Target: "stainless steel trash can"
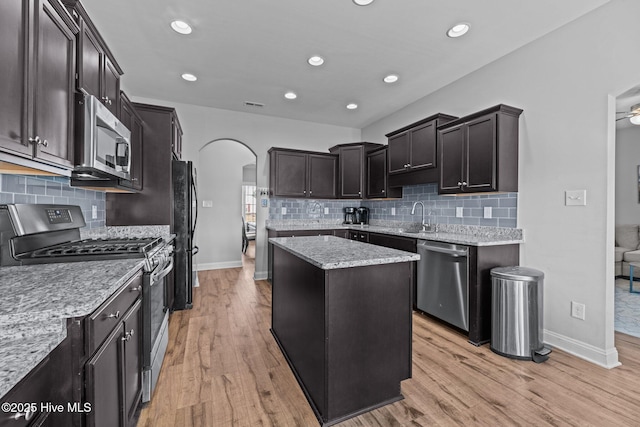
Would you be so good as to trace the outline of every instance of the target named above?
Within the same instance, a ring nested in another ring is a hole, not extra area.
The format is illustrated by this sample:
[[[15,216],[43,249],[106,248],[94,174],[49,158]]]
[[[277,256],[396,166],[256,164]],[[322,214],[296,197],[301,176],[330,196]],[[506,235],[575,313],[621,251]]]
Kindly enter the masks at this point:
[[[544,273],[534,269],[517,266],[511,267],[499,267],[491,269],[492,287],[492,319],[491,350],[498,354],[511,358],[528,360],[532,360],[538,363],[546,360],[551,350],[545,347],[542,341],[543,321],[543,285]]]

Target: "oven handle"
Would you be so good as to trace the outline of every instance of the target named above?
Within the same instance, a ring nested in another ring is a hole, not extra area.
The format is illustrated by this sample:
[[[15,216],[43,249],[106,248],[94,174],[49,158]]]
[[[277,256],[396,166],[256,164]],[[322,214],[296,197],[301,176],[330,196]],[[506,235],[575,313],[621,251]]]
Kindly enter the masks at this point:
[[[173,257],[171,257],[169,261],[169,262],[168,266],[158,273],[154,273],[151,275],[151,279],[150,281],[152,287],[156,282],[157,282],[162,279],[167,275],[170,273],[173,268],[174,264]]]

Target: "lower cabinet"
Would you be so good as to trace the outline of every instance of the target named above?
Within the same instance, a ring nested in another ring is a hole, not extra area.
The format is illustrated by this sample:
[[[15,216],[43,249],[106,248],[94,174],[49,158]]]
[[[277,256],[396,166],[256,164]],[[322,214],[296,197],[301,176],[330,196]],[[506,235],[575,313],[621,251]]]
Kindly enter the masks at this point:
[[[87,414],[87,426],[103,427],[129,426],[134,415],[141,395],[141,359],[140,355],[141,319],[141,299],[138,299],[134,305],[113,330],[107,339],[98,349],[85,365],[85,375],[86,401],[91,404],[92,411]]]
[[[349,231],[349,239],[364,242],[369,242],[369,233],[364,231],[350,230]]]
[[[10,407],[0,413],[0,427],[19,427],[70,426],[73,424],[72,417],[68,404],[73,401],[71,392],[72,374],[70,357],[71,353],[71,340],[67,338],[32,370],[2,398],[1,403],[15,405],[15,408]],[[50,403],[51,411],[47,410],[46,403]],[[62,405],[63,410],[55,409],[60,407]]]

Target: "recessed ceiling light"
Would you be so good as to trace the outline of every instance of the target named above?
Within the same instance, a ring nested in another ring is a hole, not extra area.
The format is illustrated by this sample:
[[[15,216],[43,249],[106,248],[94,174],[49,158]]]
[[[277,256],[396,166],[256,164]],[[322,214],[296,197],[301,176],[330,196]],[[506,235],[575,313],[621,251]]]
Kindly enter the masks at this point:
[[[398,75],[394,74],[391,74],[384,77],[383,81],[386,83],[393,83],[397,82],[399,78]]]
[[[352,110],[356,109],[358,108],[358,104],[354,103],[351,103],[347,104],[346,108]]]
[[[180,20],[176,20],[171,22],[171,28],[175,31],[181,34],[189,34],[193,31],[192,30],[191,26],[185,22]]]
[[[189,73],[183,73],[181,77],[185,80],[191,82],[198,80],[196,79],[198,78],[194,75]]]
[[[286,98],[292,100],[297,98],[297,94],[293,92],[290,91],[290,92],[285,93],[284,96]]]
[[[319,66],[323,64],[324,63],[324,59],[322,57],[315,55],[317,56],[313,56],[308,59],[308,63],[313,66]]]
[[[371,4],[374,0],[353,0],[353,2],[357,5],[362,6],[366,6]]]
[[[465,23],[459,23],[452,27],[447,31],[447,36],[453,38],[459,37],[467,33],[470,28],[469,24]]]

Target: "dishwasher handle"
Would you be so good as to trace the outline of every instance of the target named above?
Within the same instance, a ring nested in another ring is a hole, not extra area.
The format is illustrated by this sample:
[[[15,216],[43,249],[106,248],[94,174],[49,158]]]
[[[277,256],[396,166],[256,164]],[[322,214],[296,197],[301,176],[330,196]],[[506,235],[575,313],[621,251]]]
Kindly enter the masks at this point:
[[[423,249],[429,251],[442,253],[450,255],[453,257],[468,257],[468,249],[460,250],[444,248],[437,246],[430,245],[425,243],[418,243],[418,249]]]

